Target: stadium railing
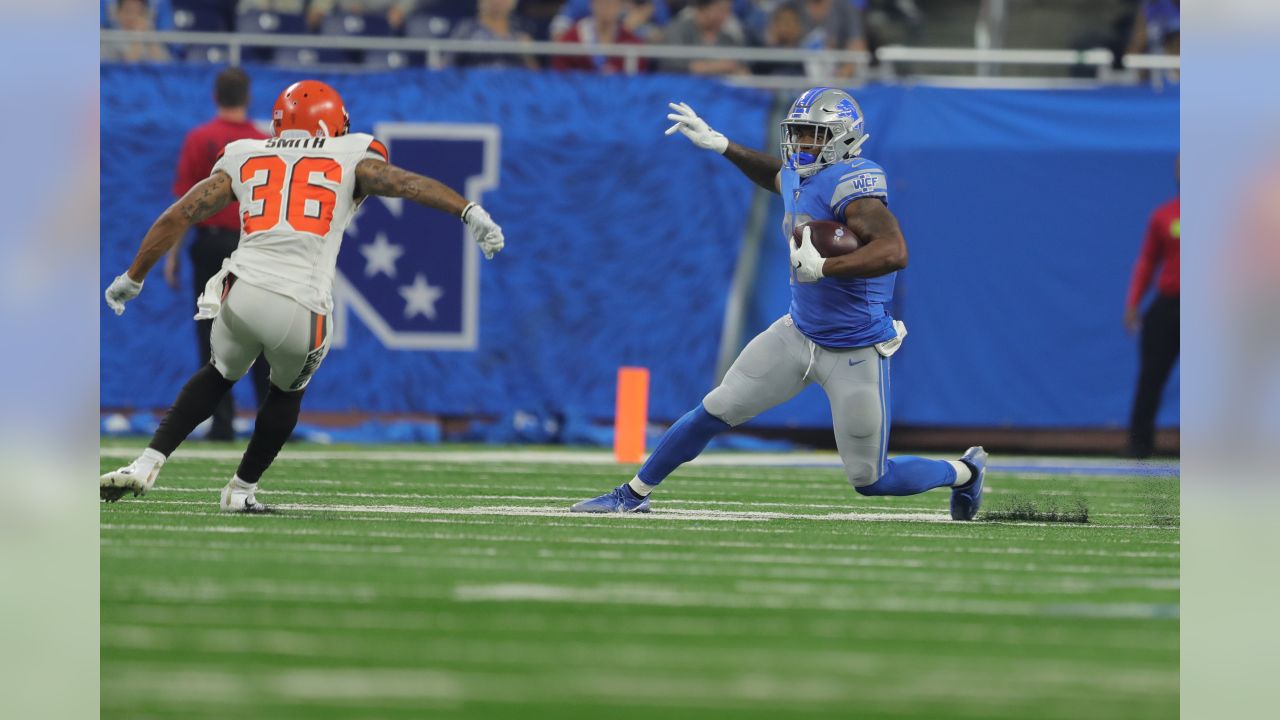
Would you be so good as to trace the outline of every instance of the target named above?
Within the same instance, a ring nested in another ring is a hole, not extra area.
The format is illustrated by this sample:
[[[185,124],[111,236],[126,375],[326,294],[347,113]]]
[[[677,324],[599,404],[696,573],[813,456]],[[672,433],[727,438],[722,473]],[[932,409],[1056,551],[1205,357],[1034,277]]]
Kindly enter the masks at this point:
[[[1068,78],[1027,76],[1024,71],[1035,68],[1083,68],[1095,71],[1097,76],[1082,80],[1089,83],[1130,84],[1140,81],[1142,70],[1158,82],[1165,73],[1179,71],[1180,57],[1165,55],[1125,55],[1120,60],[1121,70],[1115,70],[1116,58],[1108,49],[1072,50],[1001,49],[881,46],[873,57],[870,52],[746,47],[698,47],[671,45],[603,44],[588,46],[575,43],[413,38],[206,32],[101,30],[101,44],[155,43],[226,48],[228,64],[240,64],[248,48],[398,52],[423,56],[427,67],[444,68],[450,56],[472,54],[548,57],[563,56],[598,56],[623,58],[625,73],[633,74],[641,71],[641,61],[727,59],[748,63],[801,63],[828,69],[851,64],[857,69],[852,82],[899,78],[905,65],[973,66],[975,77],[967,79],[982,84],[1015,84],[1032,81],[1072,81]],[[727,82],[766,88],[800,87],[828,81],[850,84],[851,78],[820,72],[802,76],[725,76]],[[1019,68],[1025,73],[1011,79],[976,75],[993,67]],[[963,74],[947,76],[955,82]]]

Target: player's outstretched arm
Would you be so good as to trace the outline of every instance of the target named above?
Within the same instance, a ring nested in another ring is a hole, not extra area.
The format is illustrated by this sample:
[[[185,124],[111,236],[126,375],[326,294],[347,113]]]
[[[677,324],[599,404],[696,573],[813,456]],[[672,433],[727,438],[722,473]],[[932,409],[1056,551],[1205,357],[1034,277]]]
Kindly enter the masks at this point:
[[[221,210],[234,200],[231,179],[226,173],[218,171],[195,185],[181,198],[166,209],[158,218],[144,237],[138,252],[128,272],[130,278],[141,282],[152,268],[182,237],[192,225],[207,219]]]
[[[460,218],[480,247],[486,258],[490,259],[505,246],[505,240],[501,229],[478,203],[468,201],[451,188],[431,178],[408,171],[384,161],[367,158],[356,165],[356,197],[373,195],[408,199],[423,206],[443,211]]]
[[[176,244],[193,224],[209,218],[234,200],[230,177],[219,170],[195,185],[181,198],[164,211],[147,232],[129,270],[114,279],[105,294],[107,304],[118,315],[124,312],[125,304],[139,294],[146,276],[154,265]]]
[[[451,188],[431,178],[411,172],[381,160],[366,159],[358,163],[356,169],[356,197],[373,195],[408,199],[419,204],[460,217],[468,202]]]
[[[672,112],[666,117],[675,123],[666,132],[667,136],[679,132],[698,147],[714,151],[725,156],[745,175],[759,186],[776,193],[780,191],[779,173],[782,167],[781,158],[748,148],[728,140],[726,136],[714,130],[685,103],[668,103]]]
[[[780,185],[779,174],[782,167],[782,162],[780,158],[774,155],[747,148],[734,142],[730,142],[724,154],[739,170],[756,184],[765,189],[776,193],[780,193]]]
[[[852,277],[875,277],[903,269],[907,266],[908,258],[906,243],[897,220],[879,198],[862,198],[850,202],[845,211],[846,223],[863,244],[855,251],[846,255],[826,259],[823,264],[823,276],[847,278]]]

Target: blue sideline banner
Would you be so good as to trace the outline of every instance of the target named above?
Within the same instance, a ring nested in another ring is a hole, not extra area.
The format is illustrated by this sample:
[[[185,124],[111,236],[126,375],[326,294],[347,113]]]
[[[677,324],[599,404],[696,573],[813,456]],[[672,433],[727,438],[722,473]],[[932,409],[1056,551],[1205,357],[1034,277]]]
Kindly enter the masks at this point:
[[[651,416],[674,420],[710,388],[727,295],[752,196],[752,186],[725,160],[664,135],[668,100],[686,100],[723,133],[745,145],[761,148],[769,122],[770,95],[693,78],[406,70],[397,72],[316,75],[344,93],[355,130],[374,133],[388,145],[393,162],[442,180],[484,203],[506,232],[508,248],[490,263],[482,260],[456,220],[409,203],[370,198],[352,225],[339,260],[334,349],[315,377],[305,403],[308,410],[508,415],[516,409],[610,417],[617,366],[640,365],[652,369]],[[1121,328],[1124,292],[1149,211],[1176,192],[1172,170],[1177,144],[1177,95],[1141,89],[1086,91],[983,91],[873,86],[857,92],[873,133],[865,154],[883,165],[911,250],[911,267],[900,276],[898,309],[912,334],[894,361],[895,421],[943,425],[1112,426],[1124,424],[1136,369],[1135,341]],[[214,67],[106,65],[102,69],[102,285],[127,266],[150,222],[172,201],[169,190],[184,133],[211,116]],[[102,308],[101,405],[119,408],[165,408],[196,365],[190,279],[177,291],[165,287],[158,268],[124,317]],[[748,336],[787,310],[787,267],[778,210],[769,225]],[[830,421],[820,390],[811,390],[756,423],[815,427]],[[254,82],[250,116],[265,120],[278,90],[300,77],[277,67],[248,67]],[[1176,422],[1176,375],[1161,423]]]
[[[617,366],[638,365],[652,369],[652,416],[675,418],[701,397],[712,379],[727,290],[751,199],[750,182],[721,168],[722,159],[664,135],[668,100],[683,99],[719,118],[726,134],[760,146],[767,123],[768,95],[693,79],[604,77],[493,71],[410,72],[318,76],[343,93],[355,131],[382,133],[394,162],[468,190],[504,227],[508,247],[492,261],[483,261],[456,219],[405,203],[372,198],[365,203],[341,252],[335,348],[313,379],[306,401],[307,410],[508,414],[513,409],[611,415]],[[102,283],[127,266],[149,224],[172,200],[169,189],[184,133],[212,115],[213,67],[104,66],[102,70]],[[102,312],[102,406],[164,409],[196,366],[191,290],[166,288],[157,269],[124,317]],[[299,75],[275,68],[249,67],[254,86],[250,117],[267,119],[276,93]]]

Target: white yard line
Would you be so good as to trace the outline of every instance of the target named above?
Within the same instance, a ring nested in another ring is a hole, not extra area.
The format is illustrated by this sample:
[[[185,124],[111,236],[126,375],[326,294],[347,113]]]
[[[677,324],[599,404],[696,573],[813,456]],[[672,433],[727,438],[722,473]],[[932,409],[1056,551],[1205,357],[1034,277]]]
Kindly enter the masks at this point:
[[[282,487],[271,487],[272,496],[296,496],[303,497],[438,501],[442,499],[477,501],[520,501],[561,502],[570,505],[584,499],[584,494],[560,496],[550,495],[453,494],[429,493],[400,493],[298,490]],[[752,501],[663,498],[664,505],[680,505],[738,506],[750,508],[794,508],[810,510],[840,510],[850,508],[848,504]],[[169,492],[200,494],[213,497],[221,490],[221,486],[213,487],[202,488],[182,487],[157,487],[152,492],[162,495]],[[928,512],[935,507],[915,506],[892,503],[894,510]],[[859,501],[860,505],[875,505],[875,501]]]
[[[1176,619],[1179,615],[1179,606],[1153,603],[1094,603],[1046,604],[1018,601],[997,601],[948,598],[933,599],[894,597],[875,599],[832,596],[792,595],[754,595],[735,593],[684,591],[673,588],[631,585],[561,586],[533,583],[498,583],[478,585],[460,585],[455,588],[454,599],[464,602],[542,602],[639,605],[656,605],[676,607],[755,608],[762,605],[782,609],[842,610],[864,612],[926,612],[1010,616],[1052,616],[1143,619]]]
[[[468,464],[483,463],[524,463],[534,465],[558,464],[565,465],[617,465],[611,452],[591,449],[574,451],[533,449],[438,450],[292,450],[286,449],[279,454],[281,459],[293,461],[419,462]],[[689,464],[693,466],[800,467],[841,468],[839,456],[833,452],[802,451],[781,453],[753,452],[713,452],[702,454]],[[1017,456],[1009,459],[1008,465],[1017,466],[1092,468],[1131,468],[1138,472],[1153,468],[1177,472],[1178,464],[1173,462],[1043,456]],[[239,459],[244,451],[237,449],[183,448],[178,457],[230,461]],[[100,456],[106,458],[132,459],[140,452],[139,448],[123,447],[107,447],[100,450]],[[949,460],[955,456],[940,454],[926,454],[922,456]],[[999,472],[1002,463],[997,462],[992,465],[992,472]]]
[[[765,522],[777,520],[808,520],[838,522],[895,522],[956,523],[949,516],[939,513],[917,512],[788,513],[784,512],[663,508],[644,514],[587,514],[571,513],[565,506],[532,506],[492,505],[464,507],[447,507],[383,504],[352,505],[342,504],[267,503],[278,510],[312,513],[334,513],[392,515],[539,517],[574,518],[612,522],[618,519],[653,521]],[[1018,522],[1000,522],[1003,526],[1059,527],[1066,529],[1171,529],[1163,526],[1077,524]],[[156,498],[149,502],[154,505],[205,506],[203,502],[192,500],[164,500]]]
[[[1032,656],[1035,672],[1024,682],[988,683],[977,692],[945,683],[922,683],[918,677],[883,679],[883,660],[871,652],[853,650],[788,653],[740,650],[732,655],[701,646],[696,652],[669,652],[650,644],[621,644],[615,637],[608,647],[617,649],[604,664],[599,643],[558,643],[556,654],[534,644],[486,641],[460,644],[434,642],[421,653],[424,669],[380,667],[387,660],[373,653],[367,665],[340,665],[318,669],[287,658],[251,673],[214,670],[192,658],[180,664],[167,657],[150,662],[116,661],[103,682],[103,708],[133,712],[140,696],[165,714],[188,715],[193,703],[229,709],[224,716],[261,714],[261,708],[285,702],[290,706],[343,703],[353,717],[458,715],[472,701],[505,706],[496,714],[518,716],[522,705],[563,705],[567,697],[606,707],[597,715],[609,716],[613,707],[630,716],[641,714],[679,717],[773,710],[775,714],[845,716],[849,707],[890,708],[903,712],[903,697],[936,706],[962,705],[993,716],[1010,707],[1070,707],[1086,686],[1093,696],[1111,699],[1177,693],[1177,670],[1103,671],[1085,661]],[[1015,658],[984,660],[983,668],[997,677],[1019,677],[1029,660],[1025,652]],[[917,664],[931,672],[946,672],[947,665],[972,659],[967,654],[944,658],[918,656]],[[143,626],[121,626],[125,637],[149,642]],[[215,649],[235,637],[225,634],[213,637]],[[637,692],[633,676],[645,677],[645,692]],[[1043,717],[1068,718],[1070,713],[1045,711]],[[512,659],[512,663],[494,666],[493,657]],[[707,678],[706,666],[719,669]]]
[[[563,496],[545,495],[456,494],[400,493],[297,490],[279,486],[271,488],[273,496],[402,500],[437,500],[444,499],[478,501],[526,501],[561,502],[570,505],[585,498],[581,495]],[[702,499],[684,499],[667,497],[662,499],[663,505],[688,506],[737,506],[749,508],[795,508],[809,510],[834,510],[850,509],[849,504],[791,502],[787,501],[774,502],[759,500],[738,501]],[[906,505],[900,502],[880,503],[874,501],[854,499],[859,505],[875,507],[892,505],[894,511],[926,513],[936,512],[935,506]],[[221,490],[221,486],[204,488],[182,487],[157,487],[152,492],[161,495],[168,493],[187,493],[214,496]],[[1090,512],[1091,517],[1129,517],[1142,512],[1118,513]],[[1132,507],[1143,509],[1142,504],[1132,503]],[[703,509],[696,507],[684,509]]]
[[[417,533],[398,531],[378,531],[362,529],[272,527],[271,536],[288,537],[346,537],[350,538],[485,543],[538,544],[548,551],[558,546],[584,546],[665,547],[681,548],[693,546],[729,550],[793,550],[847,553],[872,552],[883,556],[895,553],[922,554],[961,554],[1007,556],[1046,556],[1080,558],[1088,557],[1163,560],[1177,559],[1181,553],[1164,551],[1134,551],[1095,549],[1066,550],[1046,548],[1035,550],[1028,548],[997,546],[961,545],[940,550],[938,546],[896,544],[891,547],[855,543],[841,544],[706,540],[695,543],[685,540],[645,537],[612,538],[593,535],[536,537],[527,535],[493,534],[462,531],[428,531]],[[102,530],[132,533],[193,535],[250,532],[252,527],[234,526],[144,523],[134,524],[103,523]],[[1129,573],[1135,569],[1132,564],[1126,564],[1122,569]],[[291,547],[286,542],[280,547]],[[724,557],[733,558],[735,553]]]
[[[278,513],[269,515],[226,517],[212,509],[217,504],[154,500],[154,504],[201,507],[205,510],[146,510],[144,517],[187,517],[234,522],[273,524],[273,530],[282,522],[311,520],[315,518],[304,514]],[[405,522],[466,527],[491,526],[504,529],[533,526],[529,523],[506,521],[497,515],[490,519],[475,515],[432,516],[390,515],[373,514],[360,518],[362,522],[400,523]],[[771,538],[770,546],[801,530],[762,523],[736,525],[731,523],[693,523],[681,527],[682,532],[696,532],[714,534],[732,532],[740,536],[758,535]],[[586,530],[616,528],[620,516],[585,515],[566,512],[540,521],[535,526]],[[933,540],[953,540],[960,544],[974,541],[972,533],[953,533],[942,531],[923,533],[906,530],[909,524],[901,528],[893,526],[876,530],[877,537],[914,538]],[[1178,536],[1133,538],[1123,537],[1112,538],[1110,542],[1126,545],[1157,546],[1181,546]],[[1177,530],[1163,526],[1100,525],[1073,525],[1066,528],[1135,530]],[[1060,542],[1056,535],[1020,537],[1020,542],[1035,544]],[[1001,522],[1000,526],[1023,526],[1038,527],[1061,526],[1061,523],[1013,523]],[[644,520],[635,516],[623,516],[635,520]],[[981,524],[955,523],[956,526]],[[368,531],[371,536],[378,531]]]
[[[972,591],[925,593],[912,584],[899,584],[896,593],[883,588],[865,592],[848,592],[848,586],[782,579],[739,581],[730,589],[709,591],[691,590],[633,577],[617,582],[598,582],[588,585],[521,582],[442,584],[380,584],[274,580],[262,578],[170,579],[131,576],[125,582],[104,586],[103,602],[193,602],[246,604],[250,602],[285,603],[301,602],[343,606],[392,602],[545,602],[697,608],[837,611],[841,612],[942,613],[961,615],[1090,617],[1094,618],[1175,619],[1180,615],[1178,603],[1104,602],[1061,602],[974,599]]]
[[[463,693],[460,683],[452,674],[436,670],[356,667],[290,668],[244,673],[225,672],[206,668],[181,669],[168,666],[162,669],[119,663],[111,672],[112,692],[104,692],[104,707],[110,707],[112,694],[149,698],[149,702],[170,703],[187,711],[195,705],[259,707],[261,700],[352,702],[356,700],[384,703],[409,700],[453,706]],[[305,657],[331,650],[308,634],[271,632],[265,638],[240,631],[222,630],[197,633],[202,650],[226,653],[249,647],[268,647],[277,652]],[[104,645],[153,649],[175,649],[172,637],[143,626],[113,626],[104,633]]]
[[[901,592],[906,586],[926,589],[933,594],[981,594],[995,591],[1023,596],[1099,593],[1121,589],[1176,591],[1180,584],[1175,572],[1139,573],[1116,567],[978,561],[969,566],[955,562],[943,553],[908,559],[863,555],[815,559],[811,557],[770,554],[702,556],[689,552],[648,552],[640,559],[624,559],[618,551],[541,554],[536,558],[500,556],[498,547],[410,553],[398,546],[321,543],[286,543],[273,545],[259,544],[259,566],[383,568],[391,570],[484,570],[502,578],[566,576],[573,579],[587,573],[597,579],[710,578],[737,582],[740,591],[749,592],[758,581],[767,581],[764,592],[777,593],[776,582],[821,594],[853,583],[877,582]],[[145,544],[131,541],[103,539],[103,556],[115,559],[153,560],[171,556],[174,549],[183,549],[183,556],[204,564],[239,565],[243,560],[241,544],[227,541],[178,542],[170,540],[149,540]]]
[[[240,629],[352,631],[384,631],[426,633],[434,640],[471,621],[471,611],[462,605],[453,610],[438,606],[427,612],[417,608],[337,608],[285,607],[265,605],[240,618]],[[628,609],[628,622],[646,629],[645,639],[661,643],[668,638],[751,638],[756,644],[763,638],[793,638],[813,619],[807,615],[742,623],[732,616],[716,618],[700,612],[685,614],[666,609],[651,610],[639,607]],[[486,627],[514,639],[562,633],[566,636],[614,635],[617,622],[608,615],[548,615],[539,606],[510,603],[489,607],[485,613]],[[1051,628],[1022,627],[1016,632],[991,633],[988,621],[946,614],[933,618],[933,622],[946,627],[947,636],[954,642],[985,646],[1007,646],[1018,651],[1008,656],[1023,659],[1029,642],[1038,648],[1049,647],[1099,651],[1097,634],[1063,633]],[[164,633],[167,625],[185,629],[202,626],[221,627],[225,621],[225,607],[205,604],[151,604],[136,600],[129,603],[130,617],[146,618],[147,628]],[[850,648],[866,637],[918,637],[933,625],[913,616],[879,616],[871,628],[866,624],[843,625],[831,630],[850,640]],[[1176,635],[1171,639],[1159,625],[1146,624],[1125,629],[1112,628],[1105,633],[1105,643],[1112,647],[1167,652],[1178,645]],[[118,628],[132,621],[104,619],[102,628]],[[545,665],[545,645],[535,663]]]

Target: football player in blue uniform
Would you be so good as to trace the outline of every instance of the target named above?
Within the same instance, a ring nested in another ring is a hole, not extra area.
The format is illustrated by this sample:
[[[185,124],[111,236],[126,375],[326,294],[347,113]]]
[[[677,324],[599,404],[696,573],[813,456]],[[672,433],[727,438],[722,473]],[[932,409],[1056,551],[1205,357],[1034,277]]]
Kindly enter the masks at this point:
[[[686,104],[671,104],[669,135],[679,132],[699,147],[721,153],[756,184],[782,195],[785,208],[783,235],[791,246],[792,281],[790,311],[747,345],[717,387],[667,431],[635,477],[607,494],[573,505],[573,512],[649,512],[649,495],[677,466],[696,457],[714,436],[792,398],[810,383],[820,383],[831,404],[837,446],[848,480],[861,495],[911,495],[942,487],[951,487],[950,509],[953,520],[973,520],[981,504],[987,454],[982,447],[972,447],[954,462],[909,456],[886,458],[889,423],[890,357],[901,345],[907,329],[887,313],[897,271],[906,268],[908,253],[898,222],[888,208],[889,195],[885,171],[860,153],[868,137],[861,108],[849,94],[834,88],[814,88],[799,96],[782,122],[781,157],[744,148],[714,130]],[[806,227],[798,248],[790,240],[794,228],[814,220],[837,221],[850,227],[863,246],[846,255],[824,259],[813,246]]]

